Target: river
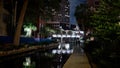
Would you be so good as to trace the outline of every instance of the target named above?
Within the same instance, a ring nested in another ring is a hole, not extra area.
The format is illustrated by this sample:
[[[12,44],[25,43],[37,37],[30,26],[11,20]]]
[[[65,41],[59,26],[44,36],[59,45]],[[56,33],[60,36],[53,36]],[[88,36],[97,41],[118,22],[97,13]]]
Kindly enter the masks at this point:
[[[8,56],[3,60],[5,61],[0,62],[0,68],[62,68],[62,67],[68,58],[69,58],[70,54],[52,54],[52,51],[51,53],[52,50],[45,50],[47,51],[43,51],[35,52],[31,54],[27,54],[20,56],[22,55],[15,57],[17,55],[15,55],[11,57],[10,55],[10,57]],[[29,63],[30,64],[27,63],[28,61]]]

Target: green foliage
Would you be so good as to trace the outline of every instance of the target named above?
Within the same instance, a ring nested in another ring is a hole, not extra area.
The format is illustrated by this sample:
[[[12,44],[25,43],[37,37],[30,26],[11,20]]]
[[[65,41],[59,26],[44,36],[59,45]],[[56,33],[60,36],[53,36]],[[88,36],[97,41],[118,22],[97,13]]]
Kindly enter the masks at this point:
[[[91,19],[90,26],[92,26],[94,30],[94,36],[101,38],[105,40],[109,40],[108,39],[111,41],[118,39],[120,35],[120,33],[119,35],[120,31],[119,28],[120,30],[120,25],[118,23],[120,19],[118,18],[119,16],[120,9],[114,8],[114,6],[111,6],[107,3],[103,1],[102,2],[101,0],[100,5],[97,11],[98,12],[96,12],[91,16],[90,17]]]
[[[74,14],[78,23],[81,30],[85,30],[88,26],[89,28],[89,25],[90,17],[88,17],[92,15],[92,11],[91,13],[89,8],[88,10],[88,7],[86,3],[82,3],[84,4],[81,4],[76,7],[75,14]]]
[[[80,5],[76,7],[75,14],[75,16],[77,20],[80,19],[85,19],[86,17],[86,13],[87,9],[85,8],[87,8],[86,4],[80,4]]]
[[[80,21],[79,25],[81,22],[83,26],[84,25],[85,28],[89,28],[89,27],[93,29],[93,33],[92,35],[100,39],[104,40],[108,40],[112,43],[117,40],[120,39],[120,26],[118,22],[120,21],[120,11],[119,6],[120,8],[119,3],[120,5],[120,0],[115,0],[117,1],[111,0],[100,0],[100,3],[98,8],[97,6],[97,10],[93,11],[90,11],[90,7],[89,9],[86,4],[80,4],[80,5],[76,7],[76,11],[75,14],[76,18],[78,21],[79,23],[79,20],[83,20],[84,21]]]
[[[89,17],[89,24],[86,24],[91,27],[92,27],[93,31],[93,32],[94,33],[90,34],[96,38],[95,41],[90,42],[86,44],[86,48],[90,53],[92,57],[92,59],[94,59],[96,63],[100,64],[100,67],[98,68],[113,68],[118,66],[120,64],[117,64],[117,59],[120,58],[119,56],[120,48],[119,41],[120,43],[120,26],[119,24],[120,20],[119,15],[120,17],[120,9],[117,7],[120,7],[119,4],[120,4],[120,0],[100,0],[100,4],[96,11],[95,11],[93,15],[92,13]]]
[[[57,30],[54,29],[46,25],[40,29],[40,34],[41,34],[46,37],[48,37],[55,33],[57,33]]]
[[[34,31],[38,30],[37,29],[37,28],[34,24],[30,22],[31,23],[25,23],[23,26],[24,30],[25,28],[29,28],[33,30]]]

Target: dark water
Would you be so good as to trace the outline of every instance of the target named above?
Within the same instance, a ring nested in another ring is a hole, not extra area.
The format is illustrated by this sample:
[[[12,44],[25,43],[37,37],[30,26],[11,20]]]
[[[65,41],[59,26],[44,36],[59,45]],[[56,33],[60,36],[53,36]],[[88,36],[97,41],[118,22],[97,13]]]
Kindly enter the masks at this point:
[[[43,51],[41,52],[36,52],[33,54],[26,54],[22,56],[20,56],[14,57],[17,55],[15,55],[11,57],[11,55],[9,58],[9,56],[5,58],[3,59],[5,60],[2,59],[4,61],[0,62],[0,68],[62,68],[62,67],[68,58],[69,58],[70,54],[52,54],[51,51]],[[27,66],[23,65],[23,61],[24,63],[27,56],[28,57],[31,59],[31,66]],[[0,59],[1,60],[1,56]]]

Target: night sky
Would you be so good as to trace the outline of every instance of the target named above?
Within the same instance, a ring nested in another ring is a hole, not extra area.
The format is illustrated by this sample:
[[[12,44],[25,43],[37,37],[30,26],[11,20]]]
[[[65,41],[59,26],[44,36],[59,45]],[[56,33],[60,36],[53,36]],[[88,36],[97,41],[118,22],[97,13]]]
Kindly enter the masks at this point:
[[[75,24],[76,22],[75,15],[74,17],[75,7],[81,3],[83,3],[87,0],[69,0],[70,4],[70,22],[71,24]]]

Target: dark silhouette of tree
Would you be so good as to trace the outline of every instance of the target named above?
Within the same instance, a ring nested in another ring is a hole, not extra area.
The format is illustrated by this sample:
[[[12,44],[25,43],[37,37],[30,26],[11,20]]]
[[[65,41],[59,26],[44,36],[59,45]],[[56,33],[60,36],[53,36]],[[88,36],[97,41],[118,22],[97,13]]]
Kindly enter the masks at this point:
[[[21,29],[23,24],[24,18],[25,13],[27,8],[28,0],[24,0],[23,8],[21,10],[20,17],[19,17],[16,29],[14,39],[13,44],[18,46],[19,44],[20,37],[21,33]]]
[[[90,25],[93,29],[93,33],[90,35],[96,38],[94,41],[90,42],[89,43],[87,46],[89,51],[91,55],[97,64],[98,62],[100,67],[101,68],[110,68],[119,67],[119,64],[117,60],[119,58],[120,46],[119,44],[120,40],[120,23],[119,25],[120,19],[120,10],[119,8],[120,0],[100,0],[100,4],[96,11],[90,16],[89,17],[89,27]],[[91,48],[93,49],[90,49]]]
[[[86,31],[87,28],[90,28],[89,23],[89,18],[91,17],[88,17],[92,15],[92,10],[91,12],[87,5],[88,4],[84,3],[82,4],[81,4],[76,7],[75,14],[74,14],[76,18],[76,19],[78,22],[79,26],[81,30]]]

